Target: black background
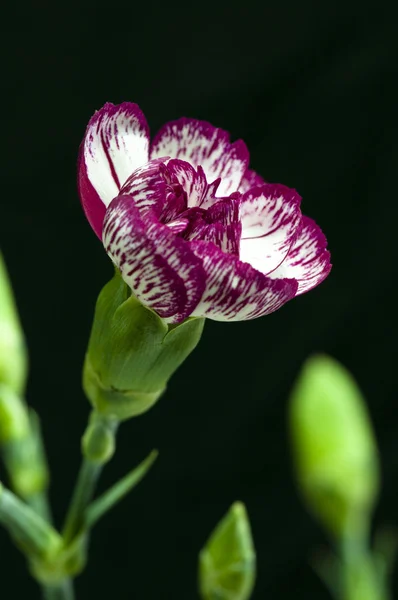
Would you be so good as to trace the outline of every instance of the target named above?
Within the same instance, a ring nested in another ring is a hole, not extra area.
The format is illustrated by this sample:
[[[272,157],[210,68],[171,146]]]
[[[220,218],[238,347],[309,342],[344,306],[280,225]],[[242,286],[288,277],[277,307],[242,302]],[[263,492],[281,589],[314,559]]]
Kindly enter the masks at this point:
[[[189,600],[196,598],[196,557],[208,534],[235,499],[244,500],[250,514],[258,556],[259,574],[254,598],[329,598],[327,593],[306,562],[310,552],[323,542],[322,533],[303,510],[293,483],[286,430],[286,405],[289,389],[304,359],[315,351],[327,351],[352,369],[367,397],[382,455],[383,487],[375,522],[397,524],[398,438],[397,392],[395,382],[396,348],[396,263],[398,120],[396,16],[382,4],[328,3],[307,0],[279,2],[245,0],[241,5],[212,1],[180,5],[161,3],[31,5],[23,4],[4,19],[2,71],[2,184],[0,241],[11,275],[31,355],[28,399],[41,414],[53,476],[51,492],[57,523],[63,518],[79,462],[79,441],[89,409],[80,387],[80,374],[96,296],[112,273],[111,264],[85,219],[76,192],[76,157],[90,115],[106,102],[135,101],[143,108],[153,133],[166,121],[184,116],[206,119],[245,140],[251,153],[251,165],[267,179],[295,187],[303,197],[303,211],[318,221],[328,237],[334,268],[325,283],[270,316],[247,323],[207,323],[201,344],[171,382],[167,394],[151,412],[121,427],[117,456],[107,468],[100,489],[116,480],[156,446],[161,456],[147,479],[94,531],[89,566],[77,582],[78,598],[156,599]],[[39,590],[26,573],[20,556],[0,530],[1,588],[7,598],[39,598]]]

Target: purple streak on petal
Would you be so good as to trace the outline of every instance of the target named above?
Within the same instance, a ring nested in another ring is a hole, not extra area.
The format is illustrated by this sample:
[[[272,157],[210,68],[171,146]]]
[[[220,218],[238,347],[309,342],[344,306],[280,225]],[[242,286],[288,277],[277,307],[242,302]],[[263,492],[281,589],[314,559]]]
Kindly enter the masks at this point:
[[[165,164],[167,161],[167,157],[152,160],[139,167],[128,178],[120,190],[120,195],[131,195],[134,199],[135,204],[140,210],[153,209],[159,214],[162,209],[167,194],[173,193],[173,189],[169,186],[165,176]]]
[[[263,186],[251,189],[243,195],[241,211],[242,231],[242,238],[240,248],[240,257],[242,261],[247,262],[264,274],[268,274],[279,266],[285,258],[296,238],[300,229],[301,218],[300,205],[301,198],[296,191],[280,184],[264,184]]]
[[[212,242],[224,252],[239,256],[239,248],[242,229],[240,221],[240,208],[241,200],[240,193],[229,198],[220,200],[207,211],[199,209],[196,214],[196,218],[190,219],[190,223],[182,236],[189,241],[202,240]]]
[[[115,264],[120,270],[123,278],[141,302],[172,322],[180,322],[190,315],[202,296],[205,285],[205,275],[199,258],[191,251],[188,243],[175,235],[167,226],[160,223],[152,210],[143,212],[138,209],[132,196],[123,195],[114,199],[108,207],[104,221],[103,236],[104,247]]]
[[[189,220],[186,218],[180,218],[173,221],[167,223],[167,225],[172,232],[176,235],[183,233],[187,228],[189,224]]]
[[[254,171],[250,169],[247,169],[244,175],[240,185],[239,190],[242,193],[244,193],[255,187],[263,186],[266,183],[262,177]]]
[[[79,158],[78,186],[83,208],[89,221],[96,233],[100,236],[101,225],[105,212],[101,204],[106,208],[109,203],[119,192],[120,186],[136,168],[148,161],[149,137],[149,129],[143,113],[136,104],[126,102],[116,106],[110,103],[105,104],[90,120],[81,146]]]
[[[201,207],[206,208],[210,208],[213,204],[219,200],[219,196],[218,189],[221,182],[221,178],[218,178],[208,185],[203,198],[201,202]]]
[[[299,285],[297,295],[307,292],[321,283],[327,276],[331,269],[330,258],[330,254],[327,250],[327,240],[320,228],[313,220],[303,215],[300,231],[296,240],[289,252],[283,263],[275,270],[269,276],[273,278],[288,277],[292,277],[296,279]]]
[[[207,278],[206,289],[200,302],[194,311],[192,316],[204,316],[214,320],[229,321],[250,320],[274,312],[296,295],[297,281],[290,279],[273,280],[252,268],[249,264],[243,263],[236,257],[224,253],[211,243],[207,242],[192,242],[191,246],[196,255],[202,259]]]
[[[172,159],[167,163],[167,168],[170,175],[176,178],[182,187],[186,195],[187,201],[187,205],[189,208],[199,206],[208,186],[203,169],[199,168],[195,170],[192,165],[185,161],[177,159]]]
[[[226,196],[238,190],[249,161],[249,154],[246,146],[241,139],[231,144],[229,135],[226,131],[216,128],[208,122],[186,118],[182,118],[176,121],[169,122],[158,132],[153,141],[150,154],[151,158],[166,156],[187,161],[195,168],[202,166],[208,182],[212,182],[216,179],[221,178],[219,189],[220,196]]]

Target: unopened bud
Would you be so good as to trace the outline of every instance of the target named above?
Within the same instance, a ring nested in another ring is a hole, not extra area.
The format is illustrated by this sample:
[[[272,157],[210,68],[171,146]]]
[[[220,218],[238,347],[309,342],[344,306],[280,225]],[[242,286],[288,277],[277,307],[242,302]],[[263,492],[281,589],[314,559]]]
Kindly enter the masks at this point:
[[[200,554],[199,569],[199,586],[202,600],[249,600],[254,587],[256,572],[256,560],[250,526],[245,507],[242,503],[236,502],[216,527]]]
[[[23,394],[27,376],[27,354],[23,332],[19,320],[14,300],[12,289],[4,262],[0,252],[0,382],[13,390],[16,394]]]
[[[327,356],[321,355],[313,357],[306,362],[291,394],[290,411],[290,424],[294,459],[299,486],[310,510],[334,536],[341,537],[356,528],[360,528],[367,522],[378,492],[379,478],[378,454],[372,428],[362,394],[350,373],[341,364]]]

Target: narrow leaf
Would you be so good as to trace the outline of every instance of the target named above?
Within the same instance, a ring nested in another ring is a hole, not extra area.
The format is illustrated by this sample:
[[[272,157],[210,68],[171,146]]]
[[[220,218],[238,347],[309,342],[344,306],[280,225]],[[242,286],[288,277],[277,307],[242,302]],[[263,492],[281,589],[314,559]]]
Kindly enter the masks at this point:
[[[10,491],[6,489],[0,484],[0,522],[8,531],[12,537],[23,551],[30,556],[48,557],[53,555],[61,549],[63,543],[61,537],[55,529],[47,523],[28,506]]]
[[[103,494],[96,500],[90,504],[86,512],[85,524],[87,528],[91,528],[97,523],[100,518],[110,510],[139,483],[147,473],[158,456],[158,450],[153,450],[146,459]]]

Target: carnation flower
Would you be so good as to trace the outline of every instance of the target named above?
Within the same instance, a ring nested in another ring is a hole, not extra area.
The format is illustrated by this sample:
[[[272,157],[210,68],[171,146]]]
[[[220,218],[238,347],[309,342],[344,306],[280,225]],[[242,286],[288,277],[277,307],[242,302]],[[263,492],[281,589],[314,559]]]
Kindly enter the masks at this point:
[[[230,142],[229,133],[204,121],[184,118],[167,123],[150,142],[149,129],[143,113],[136,104],[126,102],[119,105],[107,104],[90,119],[80,150],[78,182],[82,205],[89,222],[134,295],[146,306],[170,323],[178,323],[189,317],[203,317],[224,321],[248,320],[273,312],[289,300],[315,287],[325,279],[331,268],[325,237],[313,220],[301,214],[300,206],[301,198],[295,190],[280,184],[267,183],[256,173],[248,168],[249,153],[243,141]]]

